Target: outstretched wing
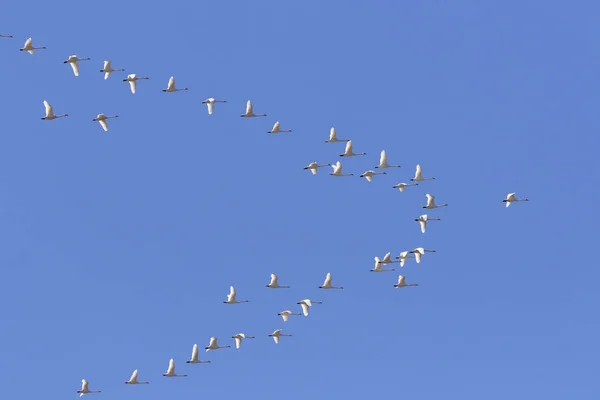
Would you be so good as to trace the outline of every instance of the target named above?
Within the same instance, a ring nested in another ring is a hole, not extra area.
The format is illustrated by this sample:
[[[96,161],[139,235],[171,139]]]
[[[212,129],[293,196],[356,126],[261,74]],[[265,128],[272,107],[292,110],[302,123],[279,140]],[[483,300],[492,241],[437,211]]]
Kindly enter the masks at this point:
[[[415,179],[420,179],[422,176],[422,170],[420,165],[418,165],[416,166]]]
[[[175,359],[171,358],[169,364],[168,371],[167,369],[167,374],[173,374],[175,370],[175,365],[174,360]]]
[[[334,127],[333,126],[330,130],[330,133],[329,140],[332,141],[336,140],[336,131]]]
[[[271,277],[270,286],[277,286],[278,284],[278,278],[275,274],[271,274],[270,277]]]
[[[136,81],[134,80],[130,80],[129,83],[132,94],[135,94],[136,92]]]
[[[136,368],[133,372],[129,381],[132,382],[133,382],[137,381],[138,375],[138,371]]]
[[[45,107],[45,110],[46,116],[50,116],[53,115],[53,108],[48,102],[44,100],[43,103]]]
[[[81,391],[83,392],[87,392],[88,390],[88,383],[86,379],[82,379],[82,384]],[[30,38],[29,40],[31,40]]]
[[[309,304],[305,303],[307,302],[303,302],[299,305],[301,305],[303,314],[304,316],[308,316],[309,310]]]
[[[247,101],[246,110],[246,114],[252,114],[253,112],[253,107],[250,100]]]
[[[105,70],[111,67],[111,61],[104,61],[103,71],[104,70]]]
[[[383,166],[387,164],[387,158],[385,150],[382,150],[380,156],[380,166]]]
[[[101,125],[104,130],[104,131],[108,131],[108,127],[107,122],[105,119],[100,119],[102,120],[99,120],[100,125]]]
[[[239,349],[241,345],[242,339],[240,336],[236,336],[235,339],[236,345],[236,349]]]
[[[426,194],[427,201],[427,205],[428,207],[433,205],[434,203],[434,196],[430,194]]]
[[[214,107],[214,103],[212,102],[207,102],[208,113],[210,116],[213,112]]]
[[[352,152],[352,142],[351,140],[347,142],[345,149],[345,154],[351,154]]]
[[[421,232],[424,233],[425,233],[426,229],[426,222],[427,224],[426,220],[422,219],[419,220],[419,221],[421,228]]]
[[[175,87],[175,81],[173,76],[171,76],[168,82],[168,90],[173,90]]]
[[[399,275],[399,277],[397,285],[399,286],[403,286],[405,283],[405,277],[401,275]]]
[[[272,131],[274,132],[279,130],[280,126],[280,122],[278,120],[273,126]]]
[[[198,359],[198,345],[196,344],[194,344],[192,352],[191,360],[194,361]]]
[[[73,70],[73,72],[75,76],[79,76],[79,69],[78,62],[76,61],[70,63]]]
[[[331,273],[327,273],[323,286],[325,286],[325,287],[330,285],[332,280],[332,278]]]

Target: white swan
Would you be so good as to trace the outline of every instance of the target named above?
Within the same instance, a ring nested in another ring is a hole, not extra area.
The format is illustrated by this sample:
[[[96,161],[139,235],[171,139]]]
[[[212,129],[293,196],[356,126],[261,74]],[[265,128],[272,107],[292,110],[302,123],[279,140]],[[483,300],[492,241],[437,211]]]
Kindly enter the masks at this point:
[[[105,130],[103,131],[108,131],[107,119],[116,118],[119,116],[117,115],[105,116],[105,115],[101,113],[99,114],[98,114],[96,118],[92,119],[94,120],[92,121],[99,122],[102,127]]]
[[[517,199],[515,195],[517,193],[509,193],[506,198],[506,199],[502,201],[506,203],[506,207],[508,207],[514,202],[527,202],[530,200],[528,199]]]
[[[271,278],[270,283],[266,285],[266,287],[271,288],[290,288],[290,286],[282,286],[278,284],[278,276],[274,274],[271,274],[270,277]]]
[[[417,284],[409,284],[405,283],[405,277],[401,275],[400,274],[398,280],[397,284],[393,285],[395,286],[393,287],[400,288],[411,286],[420,286]]]
[[[101,391],[99,390],[89,390],[88,384],[87,380],[83,379],[82,380],[82,384],[81,389],[76,392],[80,394],[80,397],[84,396],[85,394],[92,393],[101,393]]]
[[[5,38],[13,38],[13,37],[12,35],[8,35],[0,34],[0,37]]]
[[[416,263],[420,263],[422,256],[427,252],[437,252],[434,250],[427,250],[421,247],[420,248],[416,248],[409,253],[413,253],[415,256]]]
[[[386,265],[392,263],[396,263],[400,261],[395,261],[391,260],[391,252],[389,252],[385,254],[383,259],[378,262],[384,265]]]
[[[247,300],[242,300],[240,301],[236,300],[236,291],[234,287],[232,286],[230,286],[230,291],[227,297],[227,300],[223,302],[227,304],[234,304],[245,303],[250,302]]]
[[[186,363],[191,364],[210,363],[212,362],[208,360],[205,361],[201,360],[199,360],[198,349],[198,345],[196,344],[194,344],[192,352],[192,355],[190,360],[186,361]]]
[[[30,54],[33,55],[35,51],[35,50],[46,49],[46,47],[44,46],[34,47],[32,44],[32,38],[28,38],[25,43],[23,47],[23,48],[18,49],[21,51],[26,51]]]
[[[173,76],[171,76],[168,82],[168,84],[167,89],[164,89],[161,91],[166,92],[188,91],[188,88],[176,88],[175,85],[175,81]]]
[[[320,289],[343,289],[343,287],[339,286],[332,286],[331,281],[332,283],[332,278],[331,273],[327,273],[326,277],[322,286],[319,286]]]
[[[217,100],[214,98],[209,98],[202,101],[202,104],[206,104],[208,109],[208,113],[210,116],[213,112],[215,104],[220,102],[221,103],[227,103],[227,101],[225,100]]]
[[[437,218],[432,218],[428,217],[425,213],[418,218],[414,220],[420,223],[421,231],[423,233],[425,233],[427,224],[427,221],[435,220],[439,221],[441,219]]]
[[[79,75],[79,67],[78,63],[79,61],[88,60],[92,60],[89,58],[79,58],[75,55],[71,55],[68,59],[63,62],[66,64],[70,64],[72,68],[74,74],[77,78]]]
[[[342,171],[342,165],[340,161],[337,161],[337,163],[330,166],[333,168],[333,172],[328,175],[335,176],[353,176],[353,174],[343,174]]]
[[[420,165],[416,165],[416,170],[414,178],[411,178],[411,181],[415,182],[419,182],[427,180],[433,180],[436,178],[432,177],[423,177],[422,174],[422,169]]]
[[[46,101],[44,99],[43,103],[45,107],[45,117],[40,118],[43,120],[52,120],[63,117],[67,117],[69,115],[67,114],[55,115],[53,111],[53,107]]]
[[[379,257],[376,256],[375,258],[374,256],[375,264],[374,268],[369,271],[374,272],[390,272],[395,270],[393,269],[384,269],[383,266],[384,265],[382,261]]]
[[[278,329],[273,332],[273,333],[268,335],[268,336],[273,337],[275,344],[279,344],[279,338],[283,336],[293,336],[290,334],[282,334],[281,331],[283,330],[279,329]]]
[[[286,310],[276,314],[280,316],[281,316],[284,322],[287,322],[290,315],[291,316],[299,316],[303,314],[298,313],[294,313],[290,310]]]
[[[387,160],[387,156],[385,150],[382,150],[380,156],[380,160],[379,165],[378,165],[374,168],[399,168],[402,166],[398,165],[389,165]]]
[[[184,374],[176,374],[175,371],[175,365],[174,360],[172,357],[170,360],[168,369],[166,373],[162,374],[162,376],[171,377],[185,377],[188,375]]]
[[[395,188],[399,189],[400,192],[403,192],[405,188],[405,187],[414,186],[418,186],[418,184],[416,183],[412,184],[402,183],[398,183],[398,184],[393,186],[393,188]]]
[[[111,73],[114,72],[118,72],[125,71],[125,69],[113,69],[111,65],[111,61],[106,60],[104,63],[103,69],[102,69],[99,71],[105,73],[104,79],[107,80]]]
[[[239,333],[231,337],[235,339],[236,347],[236,349],[240,349],[241,344],[243,339],[253,339],[256,337],[252,336],[248,336],[242,333]]]
[[[347,139],[338,139],[337,136],[336,131],[334,127],[333,126],[330,130],[330,133],[329,140],[325,140],[326,143],[346,142],[348,142],[351,140]]]
[[[344,153],[339,155],[341,157],[345,157],[358,156],[365,155],[368,153],[354,153],[353,151],[353,147],[352,142],[350,139],[346,144],[345,150]]]
[[[434,196],[430,194],[426,194],[427,202],[427,204],[422,208],[429,209],[433,209],[437,208],[444,207],[448,206],[448,204],[442,204],[436,205],[435,202],[435,198]]]
[[[397,258],[400,264],[400,267],[403,267],[405,263],[406,259],[411,258],[416,258],[413,256],[409,256],[410,251],[402,251],[399,256],[396,256],[396,260]]]
[[[254,117],[267,116],[266,114],[255,114],[253,111],[253,107],[250,100],[248,100],[247,103],[246,108],[246,112],[243,114],[241,114],[241,117],[250,118],[250,117]]]
[[[136,81],[141,80],[147,80],[150,78],[146,77],[139,77],[135,75],[137,74],[129,74],[127,78],[122,80],[125,82],[129,82],[132,94],[136,94]]]
[[[313,304],[322,304],[322,302],[318,301],[313,301],[309,299],[305,299],[298,302],[296,303],[300,305],[301,305],[302,310],[305,317],[308,316],[309,312],[309,308],[312,307]]]
[[[266,133],[275,134],[283,132],[292,132],[292,130],[284,130],[280,129],[280,122],[278,121],[276,121],[272,129]]]
[[[372,182],[372,180],[373,176],[378,175],[386,174],[386,172],[374,172],[373,170],[369,170],[360,175],[360,177],[365,177],[368,182]]]
[[[145,381],[138,381],[138,371],[139,370],[135,369],[132,374],[129,380],[130,381],[126,381],[125,384],[149,384],[149,382]]]
[[[214,337],[211,337],[210,339],[209,346],[205,347],[206,352],[210,351],[211,350],[216,350],[224,348],[231,348],[231,346],[229,345],[222,346],[218,345],[218,338]]]
[[[310,170],[314,176],[315,175],[317,174],[317,169],[322,167],[331,166],[333,165],[331,164],[326,164],[320,165],[316,162],[312,162],[302,169],[306,170]]]

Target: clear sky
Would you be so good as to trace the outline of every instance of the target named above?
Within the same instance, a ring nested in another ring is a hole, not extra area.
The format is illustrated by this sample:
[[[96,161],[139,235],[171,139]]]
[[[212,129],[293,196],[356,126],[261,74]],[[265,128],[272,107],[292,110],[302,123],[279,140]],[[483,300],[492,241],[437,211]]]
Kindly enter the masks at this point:
[[[82,377],[104,392],[86,398],[120,400],[244,397],[254,399],[371,399],[391,395],[409,399],[598,399],[599,272],[594,250],[597,241],[599,180],[598,102],[600,61],[597,2],[493,1],[172,1],[32,2],[3,3],[0,32],[16,38],[1,39],[0,242],[2,325],[0,332],[0,399],[76,399]],[[350,178],[331,177],[326,167],[315,176],[302,169],[308,162],[336,163],[345,145],[324,143],[332,126],[366,156],[341,161]],[[393,273],[372,274],[373,257],[420,247],[437,250]],[[423,235],[414,219],[423,212],[426,192],[450,206],[427,214],[438,218]],[[376,165],[382,148],[399,168],[369,183],[357,176]],[[228,345],[238,331],[258,337],[237,349],[203,353],[211,335]],[[323,301],[309,315],[284,322],[276,314],[284,309],[301,310],[295,303],[304,298]],[[399,192],[391,187],[412,177],[417,163],[435,180]],[[133,96],[123,80],[128,72],[150,77]],[[69,118],[42,122],[44,99]],[[212,365],[186,365],[194,342]],[[81,62],[79,78],[62,62],[71,54],[93,59]],[[106,133],[92,119],[99,113],[118,114]],[[28,37],[47,49],[32,55],[17,51]],[[209,96],[227,100],[210,117],[201,101]],[[123,384],[135,367],[150,385],[131,387]],[[266,118],[240,119],[248,98]],[[231,284],[249,304],[223,305]],[[162,378],[172,356],[185,379]],[[532,200],[505,208],[502,201],[509,191]],[[267,290],[270,273],[277,273],[289,290]],[[344,290],[319,291],[327,271]],[[102,60],[125,70],[103,81]],[[292,334],[276,346],[267,335],[279,327]],[[162,93],[171,74],[187,92]],[[419,287],[394,290],[399,271]],[[276,120],[291,134],[266,134]]]

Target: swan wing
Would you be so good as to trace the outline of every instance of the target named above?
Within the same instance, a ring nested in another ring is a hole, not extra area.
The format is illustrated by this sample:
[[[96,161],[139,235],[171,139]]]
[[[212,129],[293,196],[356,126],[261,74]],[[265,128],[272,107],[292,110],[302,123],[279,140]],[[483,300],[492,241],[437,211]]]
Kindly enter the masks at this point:
[[[352,142],[351,140],[347,142],[345,149],[345,154],[351,154],[352,152]]]
[[[403,286],[405,283],[405,277],[401,275],[399,275],[398,281],[397,285],[399,286]]]
[[[175,369],[175,365],[174,360],[175,359],[171,358],[169,364],[168,371],[167,369],[167,374],[174,374]]]
[[[309,312],[309,303],[308,305],[305,301],[300,303],[302,310],[304,316],[308,316]]]
[[[272,336],[275,343],[275,344],[279,344],[279,337],[278,335],[274,335]]]
[[[191,360],[193,361],[197,361],[198,359],[198,345],[196,344],[194,344],[192,352]]]
[[[506,198],[507,201],[514,201],[516,199],[515,195],[517,194],[515,193],[509,193]]]
[[[247,101],[246,110],[246,114],[252,114],[253,112],[253,107],[250,100]]]
[[[425,218],[425,220],[421,219],[419,221],[421,229],[421,232],[424,233],[425,233],[426,229],[426,225],[427,223]]]
[[[380,166],[384,166],[387,165],[387,156],[385,150],[382,150],[380,156]]]
[[[389,252],[387,253],[386,253],[382,261],[383,263],[387,263],[391,262],[391,253]]]
[[[209,347],[213,348],[211,347],[216,347],[217,345],[217,339],[216,337],[212,337],[210,338]]]
[[[289,315],[287,311],[285,311],[281,313],[281,316],[284,322],[287,322],[289,318]]]
[[[32,46],[32,38],[28,38],[25,43],[24,46],[25,50],[26,49]]]
[[[331,273],[327,273],[326,277],[324,281],[323,286],[326,287],[330,285],[332,280],[332,278]]]
[[[334,127],[333,126],[330,130],[330,133],[329,140],[332,141],[336,140],[336,131]]]
[[[87,392],[89,390],[88,387],[88,381],[86,379],[82,379],[82,383],[81,390],[83,392]],[[31,40],[30,38],[29,40]]]
[[[272,286],[278,286],[278,279],[277,275],[273,274],[271,274],[271,280],[269,285]]]
[[[340,161],[337,161],[337,163],[333,165],[332,164],[333,171],[334,169],[334,174],[341,174],[342,170],[342,165]]]
[[[99,122],[100,124],[104,130],[104,131],[108,131],[108,127],[107,122],[105,119],[100,119]]]
[[[228,296],[228,301],[235,301],[236,293],[236,291],[234,287],[232,286],[230,286],[230,292]]]
[[[79,69],[78,62],[76,61],[72,61],[74,62],[70,62],[73,72],[75,76],[79,76]]]
[[[111,66],[111,61],[104,61],[103,71],[104,70],[106,70],[110,68]]]
[[[130,379],[129,382],[136,382],[138,378],[138,371],[139,370],[135,369],[132,374]]]
[[[434,196],[430,194],[426,194],[427,202],[427,207],[434,205],[434,201],[435,197]]]
[[[422,170],[420,165],[418,165],[416,166],[415,179],[420,179],[422,176]]]
[[[43,103],[45,107],[45,112],[47,117],[53,115],[53,108],[48,102],[44,100]]]
[[[210,116],[213,112],[214,108],[214,103],[212,102],[207,102],[208,113]]]
[[[422,253],[420,252],[416,252],[415,255],[415,259],[416,263],[420,263],[422,255]]]
[[[372,182],[372,176],[370,175],[366,175],[364,176],[365,178],[368,182]]]
[[[129,80],[129,83],[132,94],[135,94],[136,92],[136,80]],[[131,75],[130,76],[131,78]]]
[[[173,76],[172,75],[169,79],[168,84],[167,90],[171,90],[175,89],[175,81]]]
[[[237,336],[235,337],[236,349],[239,349],[241,345],[242,339],[242,337],[241,336]]]
[[[273,125],[272,132],[275,132],[279,130],[280,128],[280,122],[278,121]]]
[[[313,167],[309,168],[309,169],[313,175],[316,175],[317,173],[317,167]]]

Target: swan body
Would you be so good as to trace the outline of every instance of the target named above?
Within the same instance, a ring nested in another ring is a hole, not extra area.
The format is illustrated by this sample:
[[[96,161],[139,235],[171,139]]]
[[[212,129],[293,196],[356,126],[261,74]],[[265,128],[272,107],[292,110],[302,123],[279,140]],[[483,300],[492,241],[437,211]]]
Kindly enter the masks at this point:
[[[206,352],[213,350],[216,350],[224,348],[231,348],[231,346],[229,345],[222,346],[218,345],[218,338],[214,337],[211,337],[210,339],[209,346],[205,347]]]
[[[136,82],[139,80],[147,80],[150,78],[146,77],[139,77],[135,75],[137,74],[129,74],[127,78],[122,80],[125,82],[129,82],[130,86],[130,89],[133,95],[134,94],[136,93]]]
[[[316,175],[317,173],[318,168],[329,166],[332,166],[332,164],[326,164],[320,165],[316,162],[312,162],[305,167],[304,166],[304,170],[310,170],[313,175]]]
[[[363,176],[368,182],[372,182],[372,180],[373,176],[378,175],[386,174],[386,172],[375,172],[371,170],[369,170],[360,175],[361,179]]]
[[[374,256],[375,264],[374,268],[369,271],[374,272],[390,272],[395,270],[393,269],[384,269],[383,266],[384,265],[382,260],[378,257],[376,256],[375,258]],[[393,262],[395,261],[391,261],[389,262]]]
[[[252,336],[248,336],[242,333],[239,333],[231,337],[235,339],[236,347],[236,349],[240,349],[241,344],[243,339],[253,339],[256,337]]]
[[[420,223],[421,231],[423,233],[425,233],[427,224],[428,221],[435,220],[439,221],[441,219],[437,218],[432,218],[428,217],[425,213],[418,218],[414,220]]]
[[[398,184],[393,186],[393,188],[395,188],[399,189],[400,192],[403,192],[405,188],[405,187],[414,186],[418,186],[418,184],[416,183],[412,184],[402,183],[398,183]]]
[[[309,299],[305,299],[298,302],[296,303],[300,305],[302,309],[302,313],[305,317],[308,316],[309,312],[309,308],[314,304],[322,304],[322,302],[318,301],[313,301]]]
[[[111,61],[106,60],[104,63],[103,69],[100,70],[101,73],[102,71],[105,75],[104,78],[106,81],[112,72],[117,72],[126,71],[123,69],[113,69],[111,65]]]
[[[168,377],[185,377],[188,375],[184,374],[176,374],[175,371],[175,365],[174,360],[172,357],[170,360],[168,369],[166,373],[162,374],[163,376]]]
[[[416,170],[414,178],[411,178],[411,181],[415,182],[419,182],[427,180],[433,180],[436,178],[432,177],[423,177],[422,174],[422,169],[420,165],[416,165]]]
[[[290,334],[282,334],[281,331],[282,331],[281,329],[277,329],[272,333],[268,335],[268,336],[272,337],[275,343],[275,344],[279,344],[279,341],[280,337],[287,336],[293,336]]]
[[[351,141],[348,139],[338,139],[337,136],[335,128],[331,127],[330,132],[329,140],[325,140],[326,143],[347,142]]]
[[[508,208],[513,202],[527,202],[530,200],[528,199],[517,199],[515,195],[517,194],[515,193],[509,193],[506,198],[502,201],[506,203],[506,207]]]
[[[168,82],[168,84],[167,89],[164,89],[161,91],[166,92],[188,91],[188,88],[176,88],[175,85],[175,81],[173,76],[171,76]]]
[[[401,275],[400,274],[398,280],[397,284],[393,285],[395,286],[393,287],[400,288],[411,286],[418,286],[418,284],[407,284],[405,281],[405,277]]]
[[[344,153],[339,155],[341,157],[345,157],[358,156],[365,155],[368,153],[354,153],[353,151],[353,147],[352,142],[350,139],[346,144],[345,151]]]
[[[236,300],[236,291],[234,287],[232,286],[230,286],[230,292],[227,297],[227,300],[223,302],[227,304],[234,304],[245,303],[250,302],[247,300],[242,300],[240,301]]]
[[[284,322],[287,322],[290,315],[291,316],[299,316],[303,314],[298,313],[294,313],[290,310],[286,310],[276,314],[280,316],[281,316]]]
[[[81,389],[76,392],[80,394],[80,397],[82,397],[86,394],[91,393],[101,393],[101,391],[99,390],[89,390],[88,384],[87,380],[83,379],[82,380],[82,384]]]
[[[220,102],[221,103],[225,103],[228,101],[222,100],[217,100],[214,98],[209,98],[202,101],[202,104],[206,104],[208,109],[208,113],[210,116],[213,112],[215,104]]]
[[[246,112],[243,114],[241,114],[241,117],[248,118],[255,117],[268,116],[265,114],[255,114],[253,111],[253,107],[250,100],[248,100],[247,103],[246,108]]]
[[[400,255],[395,258],[399,260],[398,262],[400,263],[400,267],[403,267],[405,263],[405,261],[409,258],[415,258],[415,256],[410,256],[409,254],[411,253],[408,251],[404,251],[400,253]]]
[[[266,133],[275,134],[283,132],[292,132],[292,130],[284,130],[280,129],[280,122],[278,121],[276,121],[272,129]]]
[[[79,66],[78,62],[80,61],[87,60],[92,60],[89,58],[79,58],[75,55],[71,55],[68,59],[63,62],[63,63],[72,65],[71,66],[74,74],[77,78],[79,75]]]
[[[380,159],[379,166],[378,164],[375,168],[381,169],[386,168],[399,168],[402,166],[398,165],[389,165],[387,160],[387,156],[385,150],[382,150],[380,155]]]
[[[18,49],[21,51],[25,51],[32,55],[35,53],[35,50],[47,49],[46,48],[45,46],[34,47],[32,44],[32,38],[28,38],[25,43],[23,47],[23,48]]]
[[[208,361],[199,360],[198,349],[198,345],[196,344],[194,344],[192,352],[192,355],[190,360],[186,361],[186,363],[191,364],[210,363],[212,362],[207,360]]]
[[[68,115],[69,114],[64,114],[58,115],[54,114],[53,109],[53,108],[48,102],[44,100],[43,103],[45,107],[45,117],[40,118],[43,120],[53,120],[58,118],[67,117]]]
[[[339,286],[333,286],[331,282],[332,282],[332,278],[331,273],[327,273],[326,277],[322,286],[319,286],[320,289],[343,289],[343,287]]]
[[[425,253],[430,252],[437,252],[434,250],[427,250],[421,247],[420,248],[416,248],[409,253],[413,253],[415,256],[416,263],[420,263],[422,257]]]
[[[422,208],[429,209],[433,209],[437,208],[444,207],[448,206],[448,204],[442,204],[436,205],[435,202],[435,198],[434,196],[430,194],[426,194],[427,202],[427,204]]]
[[[119,116],[117,115],[115,115],[107,116],[101,113],[99,114],[98,114],[96,118],[93,119],[93,121],[97,122],[101,125],[104,130],[104,131],[108,131],[108,128],[107,119],[116,118]]]
[[[271,278],[270,283],[266,285],[266,287],[271,288],[290,288],[290,286],[282,286],[278,284],[278,276],[274,274],[271,274],[270,277]]]
[[[340,161],[337,161],[337,163],[330,166],[333,168],[333,172],[328,175],[335,176],[353,176],[353,174],[343,174],[342,171],[342,165]]]
[[[140,381],[138,381],[138,371],[139,370],[135,369],[132,374],[129,381],[126,381],[125,384],[149,384],[149,382],[145,381],[144,382]]]

